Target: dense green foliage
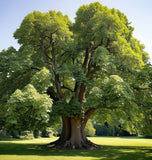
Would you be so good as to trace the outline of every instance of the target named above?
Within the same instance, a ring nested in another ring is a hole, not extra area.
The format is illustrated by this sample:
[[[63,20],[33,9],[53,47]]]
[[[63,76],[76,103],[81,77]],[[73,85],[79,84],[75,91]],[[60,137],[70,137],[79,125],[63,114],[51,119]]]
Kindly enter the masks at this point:
[[[88,5],[84,5],[80,7],[76,13],[75,23],[70,21],[67,15],[64,16],[61,12],[50,11],[43,13],[36,11],[27,15],[22,22],[19,28],[15,31],[14,36],[18,41],[21,46],[18,51],[11,47],[5,50],[0,53],[0,129],[5,128],[14,128],[18,130],[25,130],[44,129],[57,119],[57,116],[67,116],[72,118],[77,115],[84,116],[90,109],[96,109],[94,119],[99,119],[102,123],[107,122],[111,124],[120,124],[132,133],[137,133],[145,135],[151,135],[152,131],[151,123],[152,119],[152,67],[148,62],[149,56],[144,50],[144,45],[138,40],[133,37],[133,28],[125,15],[118,10],[114,9],[109,9],[98,2]]]

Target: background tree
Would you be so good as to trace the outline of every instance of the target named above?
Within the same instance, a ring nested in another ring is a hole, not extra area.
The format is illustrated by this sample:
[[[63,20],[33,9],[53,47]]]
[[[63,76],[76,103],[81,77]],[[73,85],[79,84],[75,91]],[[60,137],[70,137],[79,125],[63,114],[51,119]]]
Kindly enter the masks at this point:
[[[118,10],[113,9],[109,9],[98,2],[88,5],[84,5],[78,9],[74,24],[71,23],[67,15],[63,16],[61,12],[50,11],[47,13],[43,13],[36,11],[27,15],[22,22],[20,27],[15,31],[14,36],[18,41],[21,46],[19,51],[2,51],[1,79],[0,83],[5,87],[8,82],[10,85],[9,89],[4,89],[1,93],[6,108],[14,106],[21,107],[16,105],[17,101],[12,101],[12,97],[16,96],[18,91],[19,102],[23,102],[20,99],[25,98],[25,104],[23,108],[27,108],[31,112],[30,106],[38,102],[37,106],[40,110],[41,106],[36,98],[32,98],[35,102],[26,100],[31,96],[36,94],[42,98],[42,107],[46,97],[48,104],[52,103],[45,94],[49,95],[53,102],[52,111],[49,115],[52,120],[55,115],[62,117],[62,130],[60,138],[54,143],[56,147],[75,149],[83,148],[92,149],[99,147],[87,140],[84,130],[87,122],[91,115],[97,110],[95,117],[105,121],[114,121],[119,119],[122,123],[127,121],[129,117],[134,116],[138,118],[139,108],[136,102],[136,96],[132,85],[135,79],[134,73],[138,73],[148,60],[148,55],[144,50],[144,46],[132,36],[133,30],[125,15]],[[45,85],[45,93],[42,93],[43,87],[42,82],[46,80],[41,75],[39,78],[32,78],[34,73],[36,74],[45,66],[50,73],[49,82],[53,85]],[[28,87],[35,87],[29,96],[24,96]],[[49,114],[44,106],[45,114]],[[16,88],[21,89],[15,92]],[[42,114],[38,110],[38,115]],[[6,63],[7,58],[10,62]],[[14,63],[11,59],[14,58]]]
[[[135,92],[136,100],[136,104],[138,105],[140,114],[140,119],[139,117],[138,121],[135,119],[131,119],[129,120],[135,123],[134,125],[138,131],[139,134],[146,136],[152,136],[152,125],[151,127],[152,121],[152,86],[152,66],[149,64],[148,64],[144,66],[136,76],[136,83],[134,83],[133,87]]]
[[[87,123],[85,128],[85,132],[86,136],[92,137],[96,135],[95,134],[96,131],[93,125],[93,122],[89,119]]]

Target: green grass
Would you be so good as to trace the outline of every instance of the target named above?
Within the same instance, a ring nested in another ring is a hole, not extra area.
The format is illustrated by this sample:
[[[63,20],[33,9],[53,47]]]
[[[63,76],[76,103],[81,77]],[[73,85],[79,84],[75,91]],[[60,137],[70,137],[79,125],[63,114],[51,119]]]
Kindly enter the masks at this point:
[[[48,142],[52,141],[56,139],[50,138],[44,138],[29,140],[18,140],[0,141],[0,160],[152,160],[152,139],[147,139],[130,137],[125,138],[121,137],[96,137],[92,138],[88,138],[92,141],[102,146],[103,148],[96,150],[55,150],[48,148],[45,147],[45,144],[50,143]]]

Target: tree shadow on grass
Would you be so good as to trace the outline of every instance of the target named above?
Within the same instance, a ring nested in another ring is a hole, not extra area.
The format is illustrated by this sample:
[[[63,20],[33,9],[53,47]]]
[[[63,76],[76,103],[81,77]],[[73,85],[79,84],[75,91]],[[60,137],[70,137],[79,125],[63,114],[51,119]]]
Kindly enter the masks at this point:
[[[102,149],[94,150],[58,150],[46,147],[46,145],[38,144],[25,144],[6,142],[0,142],[0,155],[22,155],[26,156],[27,155],[46,156],[67,156],[67,158],[70,156],[75,157],[73,156],[86,157],[92,157],[92,159],[97,160],[152,160],[152,147],[148,147],[132,146],[112,146],[104,145]]]

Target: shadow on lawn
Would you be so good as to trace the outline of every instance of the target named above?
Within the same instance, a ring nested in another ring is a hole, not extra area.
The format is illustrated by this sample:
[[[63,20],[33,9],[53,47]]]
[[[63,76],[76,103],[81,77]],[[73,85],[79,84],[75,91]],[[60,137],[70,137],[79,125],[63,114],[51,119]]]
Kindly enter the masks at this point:
[[[57,150],[49,148],[44,145],[34,144],[23,144],[4,142],[6,143],[0,142],[0,155],[27,155],[46,156],[68,156],[66,157],[73,156],[92,157],[92,159],[97,160],[151,160],[152,158],[152,147],[148,147],[132,146],[109,146],[105,145],[102,149],[94,150]]]

